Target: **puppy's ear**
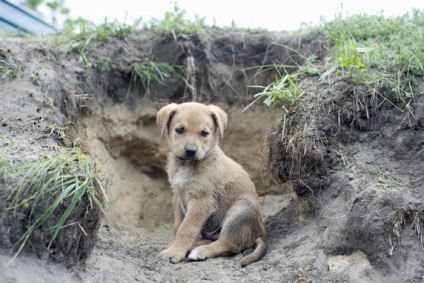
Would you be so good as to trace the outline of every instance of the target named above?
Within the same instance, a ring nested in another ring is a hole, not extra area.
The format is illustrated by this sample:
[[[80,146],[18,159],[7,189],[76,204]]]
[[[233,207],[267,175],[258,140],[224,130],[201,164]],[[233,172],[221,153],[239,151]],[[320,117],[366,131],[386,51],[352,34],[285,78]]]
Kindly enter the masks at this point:
[[[213,105],[209,105],[209,109],[211,110],[212,116],[213,119],[219,130],[221,138],[223,138],[225,129],[226,129],[227,125],[227,115],[220,107]]]
[[[170,104],[165,106],[160,109],[157,114],[157,123],[160,130],[162,136],[167,128],[168,128],[170,122],[173,116],[176,112],[176,110],[179,104],[173,103]]]

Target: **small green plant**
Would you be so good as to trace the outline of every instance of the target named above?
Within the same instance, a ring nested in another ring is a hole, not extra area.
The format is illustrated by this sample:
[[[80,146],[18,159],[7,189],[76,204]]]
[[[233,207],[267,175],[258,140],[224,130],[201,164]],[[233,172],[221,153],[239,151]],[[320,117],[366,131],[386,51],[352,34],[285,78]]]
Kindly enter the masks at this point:
[[[101,57],[97,62],[96,67],[98,72],[102,73],[103,72],[107,71],[109,69],[111,62],[111,60],[107,57]]]
[[[173,66],[164,62],[160,62],[150,61],[146,64],[142,64],[138,63],[134,64],[129,86],[127,94],[127,99],[129,96],[131,91],[134,87],[137,82],[140,82],[147,95],[150,95],[150,90],[152,83],[156,82],[161,84],[165,83],[165,79],[171,75],[175,71]]]
[[[377,182],[378,185],[384,187],[382,188],[387,188],[388,186],[389,185],[387,180],[384,175],[382,175],[378,177]]]
[[[166,35],[171,34],[176,42],[180,36],[181,37],[184,38],[194,33],[199,33],[203,30],[205,23],[205,19],[201,17],[196,16],[194,21],[186,20],[186,11],[180,8],[175,4],[173,11],[169,11],[164,14],[164,19],[160,21],[156,21],[151,23],[151,27],[160,35]]]
[[[266,99],[262,102],[268,106],[276,104],[280,102],[287,102],[291,105],[301,96],[303,95],[304,91],[300,89],[294,81],[292,76],[287,73],[284,77],[278,78],[272,83],[266,87],[253,85],[248,87],[264,89],[260,92],[254,95],[255,100],[248,105],[242,112],[243,112],[256,102],[262,98]]]
[[[5,60],[0,60],[0,82],[4,81],[5,82],[9,81],[16,77],[18,74],[19,69],[18,68],[15,62],[14,63],[13,59],[7,61]]]
[[[6,171],[8,171],[9,168],[11,168],[11,165],[9,161],[8,161],[3,153],[4,152],[0,152],[1,153],[0,160],[0,179]]]
[[[350,40],[338,42],[331,50],[331,53],[329,57],[327,57],[326,63],[326,67],[327,71],[322,74],[320,78],[321,82],[336,72],[341,72],[337,77],[342,78],[346,77],[355,78],[360,80],[363,76],[362,77],[362,72],[367,72],[369,67],[368,56],[373,49],[366,47],[359,47],[355,39],[350,39]]]
[[[12,212],[14,217],[18,217],[19,213],[24,210],[29,211],[28,228],[15,245],[21,244],[22,248],[26,241],[33,232],[46,223],[51,216],[55,213],[62,204],[67,203],[66,208],[56,224],[50,228],[52,232],[48,248],[50,247],[67,220],[83,198],[87,198],[90,203],[106,215],[105,209],[102,200],[107,200],[105,189],[102,183],[100,173],[92,163],[88,156],[83,153],[78,147],[73,148],[58,148],[54,155],[41,157],[37,160],[15,168],[17,183],[16,187],[12,192],[9,198],[10,205],[8,210]],[[36,209],[39,210],[40,203],[47,208],[39,216],[34,217]]]
[[[14,146],[15,144],[14,140],[10,139],[11,138],[4,137],[0,135],[0,146]]]
[[[303,65],[298,66],[298,71],[296,72],[301,78],[311,76],[315,76],[320,75],[320,71],[317,66],[318,61],[317,56],[313,54],[306,57],[305,56],[303,57],[304,61]]]

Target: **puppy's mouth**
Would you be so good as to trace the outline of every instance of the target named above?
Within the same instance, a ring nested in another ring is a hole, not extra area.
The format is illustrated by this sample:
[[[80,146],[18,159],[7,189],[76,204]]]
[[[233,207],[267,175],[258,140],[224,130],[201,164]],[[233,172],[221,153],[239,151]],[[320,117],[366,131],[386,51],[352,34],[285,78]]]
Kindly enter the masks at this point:
[[[181,156],[175,155],[178,160],[185,162],[191,162],[189,161],[193,162],[201,160],[196,157],[197,156],[190,157],[192,156]]]

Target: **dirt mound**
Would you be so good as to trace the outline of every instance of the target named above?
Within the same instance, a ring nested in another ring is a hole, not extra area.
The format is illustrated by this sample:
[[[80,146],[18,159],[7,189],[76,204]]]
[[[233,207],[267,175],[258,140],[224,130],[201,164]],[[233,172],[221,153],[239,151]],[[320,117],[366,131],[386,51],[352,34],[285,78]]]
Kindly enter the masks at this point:
[[[206,33],[177,40],[145,32],[99,44],[86,52],[81,65],[79,53],[66,54],[44,42],[29,42],[24,39],[5,39],[0,44],[2,58],[17,65],[20,72],[0,82],[0,94],[5,98],[0,111],[1,153],[22,164],[54,152],[53,147],[78,145],[87,151],[108,176],[110,205],[107,211],[121,228],[120,233],[105,225],[96,234],[97,214],[94,220],[84,215],[74,220],[86,228],[94,224],[91,240],[99,239],[96,246],[89,245],[77,255],[91,255],[83,265],[67,271],[60,265],[38,259],[27,252],[5,267],[11,257],[5,251],[0,253],[0,269],[7,281],[52,281],[59,280],[92,282],[97,281],[187,282],[209,280],[232,282],[274,282],[289,281],[310,282],[382,282],[419,281],[424,273],[420,240],[423,221],[422,194],[423,129],[424,123],[422,97],[415,98],[412,112],[399,113],[398,108],[371,95],[366,90],[347,82],[339,82],[332,85],[317,82],[316,78],[304,79],[301,88],[307,92],[287,114],[280,107],[270,110],[258,105],[241,114],[241,110],[251,101],[252,90],[245,85],[266,85],[275,79],[276,71],[258,72],[256,67],[273,63],[296,64],[300,59],[295,52],[280,45],[287,45],[306,55],[314,53],[321,57],[323,52],[318,38],[301,38],[285,33],[251,33],[212,29]],[[229,115],[229,126],[221,145],[224,151],[244,166],[251,176],[262,199],[262,208],[266,217],[268,253],[264,259],[244,269],[239,268],[239,254],[233,258],[218,258],[200,262],[173,265],[157,259],[157,252],[170,240],[171,194],[164,169],[166,146],[156,126],[156,111],[168,102],[181,102],[190,100],[219,104]],[[151,61],[163,62],[179,67],[167,77],[166,84],[153,83],[148,91],[142,85],[134,84],[131,80],[135,64],[146,64]],[[84,233],[74,225],[63,227],[55,247],[74,251]],[[18,222],[0,224],[1,247],[8,249],[15,238],[21,235],[26,223]],[[7,195],[14,185],[4,178],[0,184],[0,210],[8,206]],[[42,240],[36,243],[42,257],[48,257],[44,229],[35,234]],[[276,183],[262,166],[266,160]],[[20,233],[9,232],[13,224]],[[34,271],[30,277],[22,269]],[[67,254],[49,259],[68,258]],[[418,84],[413,91],[423,92]]]
[[[26,239],[22,239],[25,233],[46,210],[52,202],[51,196],[42,197],[36,208],[26,207],[20,211],[11,210],[11,196],[18,186],[18,180],[22,178],[22,174],[18,177],[14,176],[18,167],[51,156],[55,152],[54,148],[73,142],[61,135],[59,129],[64,129],[69,126],[69,122],[66,118],[68,111],[76,102],[71,94],[79,91],[77,79],[69,75],[71,71],[56,63],[60,60],[61,54],[53,49],[47,49],[40,44],[28,45],[17,40],[3,41],[0,45],[0,57],[15,71],[13,76],[3,76],[0,85],[0,91],[2,99],[0,115],[1,124],[0,129],[0,158],[3,162],[0,166],[0,246],[4,249],[9,249],[14,246],[13,253],[22,247],[44,258],[48,258],[69,264],[84,261],[90,254],[97,239],[97,231],[100,225],[100,218],[99,211],[95,209],[89,209],[89,200],[83,197],[66,222],[67,227],[61,231],[49,250],[46,249],[51,239],[52,230],[70,203],[69,198],[61,203],[50,218]],[[23,194],[23,202],[32,196]],[[85,228],[83,232],[75,223],[79,223]],[[8,163],[12,167],[8,170],[4,169]],[[25,190],[38,190],[28,186]]]
[[[422,275],[423,256],[421,228],[423,223],[422,210],[422,173],[424,156],[422,122],[423,97],[417,97],[409,110],[399,111],[401,105],[397,106],[371,94],[365,87],[359,87],[341,81],[330,86],[309,79],[304,81],[302,87],[310,94],[300,101],[275,124],[268,137],[269,151],[268,165],[275,178],[283,182],[292,182],[294,190],[307,204],[310,209],[306,217],[317,230],[317,247],[322,248],[325,253],[333,256],[349,256],[359,252],[370,261],[371,266],[383,274],[388,281],[418,281]],[[289,228],[281,228],[281,218],[287,218],[286,212],[282,213],[267,222],[271,236],[277,234]],[[418,82],[414,85],[416,93],[422,93],[422,82]]]

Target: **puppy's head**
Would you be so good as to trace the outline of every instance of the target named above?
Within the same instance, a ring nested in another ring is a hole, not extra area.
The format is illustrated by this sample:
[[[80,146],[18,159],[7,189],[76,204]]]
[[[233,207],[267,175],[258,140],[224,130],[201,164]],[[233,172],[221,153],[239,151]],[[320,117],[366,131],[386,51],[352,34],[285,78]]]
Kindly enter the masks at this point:
[[[157,122],[162,135],[166,134],[168,138],[172,151],[176,158],[187,161],[198,161],[204,159],[208,152],[216,146],[218,138],[223,136],[227,123],[227,115],[222,109],[214,105],[207,106],[203,104],[192,102],[179,104],[172,103],[159,110],[157,114]]]

